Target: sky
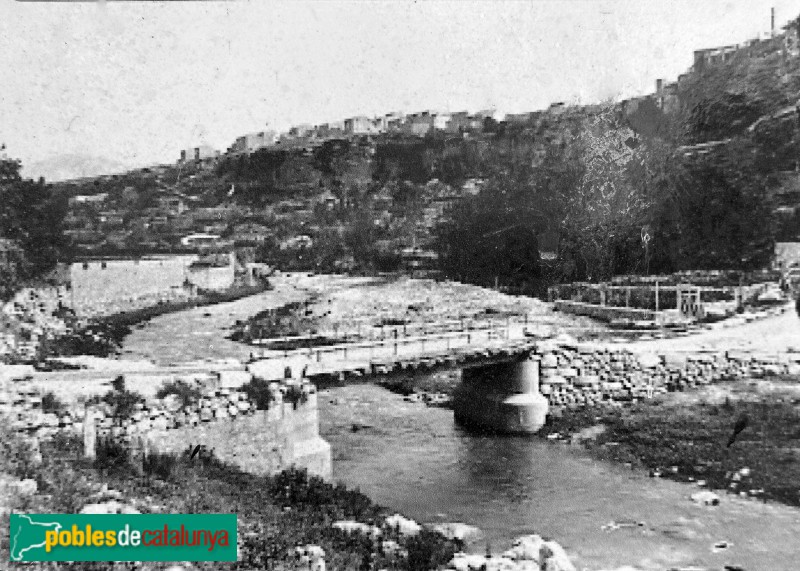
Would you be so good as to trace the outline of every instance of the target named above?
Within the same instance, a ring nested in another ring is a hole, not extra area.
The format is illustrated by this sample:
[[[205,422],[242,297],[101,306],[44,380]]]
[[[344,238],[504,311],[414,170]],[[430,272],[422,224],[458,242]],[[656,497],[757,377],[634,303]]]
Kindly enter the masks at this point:
[[[497,109],[500,113],[539,110],[553,102],[588,103],[652,93],[656,78],[674,79],[692,64],[692,50],[740,42],[770,30],[770,7],[775,7],[778,27],[800,14],[800,0],[683,0],[652,2],[648,0],[483,0],[390,0],[86,2],[20,2],[0,0],[0,143],[6,143],[8,154],[27,165],[66,153],[100,157],[131,166],[175,162],[183,148],[206,143],[224,151],[238,135],[270,128],[282,130],[299,123],[322,123],[356,115],[376,115],[393,111]]]

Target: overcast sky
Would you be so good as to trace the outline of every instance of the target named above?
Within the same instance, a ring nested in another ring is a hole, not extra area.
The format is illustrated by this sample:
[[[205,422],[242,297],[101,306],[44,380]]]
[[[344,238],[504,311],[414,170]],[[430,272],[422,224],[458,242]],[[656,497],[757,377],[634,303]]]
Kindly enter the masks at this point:
[[[297,123],[320,123],[358,114],[374,115],[396,110],[476,110],[492,107],[504,112],[534,111],[555,101],[590,102],[651,92],[658,76],[673,80],[691,64],[694,49],[739,42],[770,30],[770,7],[775,6],[778,26],[800,14],[800,0],[682,0],[673,2],[568,0],[498,1],[302,1],[31,3],[0,0],[0,142],[6,142],[9,154],[28,163],[67,153],[85,154],[137,165],[176,161],[180,149],[205,142],[224,150],[238,135],[270,127],[282,129]]]

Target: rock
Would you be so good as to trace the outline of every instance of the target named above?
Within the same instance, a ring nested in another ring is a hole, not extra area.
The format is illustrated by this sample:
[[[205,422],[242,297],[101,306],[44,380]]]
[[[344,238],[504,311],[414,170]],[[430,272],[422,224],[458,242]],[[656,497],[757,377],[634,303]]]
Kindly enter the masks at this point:
[[[540,551],[540,563],[542,571],[576,571],[575,567],[562,547],[557,543],[553,541],[547,541],[542,544]]]
[[[521,536],[513,541],[512,548],[505,552],[503,555],[518,561],[524,560],[538,563],[540,560],[541,549],[545,542],[539,535],[532,534],[532,535]]]
[[[294,568],[299,571],[326,571],[325,556],[324,549],[317,545],[310,544],[305,546],[298,546],[293,553],[297,567]]]
[[[541,362],[541,367],[546,368],[556,368],[558,365],[558,360],[555,354],[551,353],[547,353],[542,357]]]
[[[38,488],[38,484],[35,480],[27,478],[20,481],[16,483],[16,487],[17,493],[21,496],[25,497],[33,495],[37,492]]]
[[[444,523],[432,525],[432,530],[442,535],[451,540],[456,540],[465,543],[473,542],[481,538],[483,534],[479,528],[463,523]]]
[[[132,507],[116,500],[106,502],[87,504],[81,509],[80,514],[90,514],[94,515],[109,514],[137,514],[142,513]]]
[[[381,551],[385,556],[392,557],[406,557],[408,553],[400,544],[393,540],[386,540],[381,543]]]
[[[706,490],[704,491],[697,492],[691,495],[691,499],[696,503],[701,505],[714,506],[719,505],[720,499],[718,495],[710,491]]]
[[[485,556],[474,554],[457,553],[449,563],[448,568],[457,571],[475,571],[479,570],[485,566],[487,562],[487,558]]]
[[[658,367],[662,362],[660,356],[654,353],[646,353],[641,355],[640,355],[638,360],[641,367],[650,369]]]
[[[402,535],[406,536],[417,535],[422,529],[418,523],[399,514],[394,514],[394,515],[387,517],[385,521],[385,526],[395,529]]]

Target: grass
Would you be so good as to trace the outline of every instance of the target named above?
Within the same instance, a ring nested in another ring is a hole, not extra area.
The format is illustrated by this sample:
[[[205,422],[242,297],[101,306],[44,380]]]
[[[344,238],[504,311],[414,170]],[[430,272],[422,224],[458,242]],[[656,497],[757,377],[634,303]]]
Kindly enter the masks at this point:
[[[325,550],[328,569],[341,570],[376,569],[403,570],[427,570],[439,567],[451,559],[457,546],[438,534],[427,531],[412,539],[401,538],[394,532],[385,532],[383,539],[395,539],[408,550],[408,557],[384,556],[379,544],[364,536],[347,534],[331,527],[334,521],[347,518],[378,526],[390,512],[376,505],[365,494],[306,475],[304,471],[290,470],[271,477],[256,476],[221,463],[211,456],[194,457],[153,454],[143,460],[143,475],[135,475],[124,455],[120,456],[112,443],[104,443],[106,456],[117,462],[113,470],[102,468],[98,446],[98,461],[93,464],[81,458],[82,443],[79,439],[60,436],[42,445],[43,464],[35,470],[40,492],[31,499],[18,502],[14,507],[23,511],[46,513],[76,513],[103,484],[120,491],[127,500],[137,499],[136,507],[146,513],[149,505],[165,513],[237,513],[240,542],[240,560],[234,563],[195,563],[194,568],[201,570],[291,569],[291,552],[297,545],[318,544]],[[0,458],[0,471],[21,477],[30,473],[23,463],[11,462],[20,437],[0,427],[0,444],[4,453]],[[89,570],[142,568],[133,564],[83,563],[25,564],[25,570]],[[152,563],[147,569],[166,569],[171,563]],[[0,549],[7,548],[7,536],[0,535]],[[0,525],[9,525],[5,518]]]
[[[602,425],[606,430],[592,439],[585,440],[584,445],[596,456],[641,467],[679,481],[706,481],[706,488],[746,493],[766,500],[772,500],[800,507],[800,391],[795,390],[799,381],[795,380],[779,379],[767,391],[743,381],[734,382],[725,388],[726,398],[699,393],[697,398],[679,398],[684,395],[671,395],[621,408],[595,407],[570,412],[558,418],[550,418],[540,434],[572,435],[587,427]],[[730,448],[726,445],[736,422],[745,414],[750,421]],[[750,469],[749,476],[739,478],[734,474],[745,467]]]

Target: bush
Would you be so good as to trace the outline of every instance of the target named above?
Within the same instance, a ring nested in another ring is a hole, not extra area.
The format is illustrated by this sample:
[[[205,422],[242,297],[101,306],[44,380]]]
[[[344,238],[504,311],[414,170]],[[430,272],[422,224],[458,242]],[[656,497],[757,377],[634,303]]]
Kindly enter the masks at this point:
[[[285,394],[284,395],[284,401],[292,403],[295,407],[299,404],[307,402],[308,398],[308,394],[304,391],[302,386],[294,385],[289,385]]]
[[[179,399],[184,407],[188,407],[197,403],[201,396],[201,393],[199,389],[182,380],[175,380],[177,381],[167,382],[158,389],[155,397],[162,399],[169,395],[176,395]]]
[[[57,413],[62,411],[65,407],[64,403],[59,400],[53,392],[46,392],[42,397],[42,401],[41,403],[43,412],[48,413]]]
[[[143,471],[146,475],[153,476],[163,480],[169,480],[176,473],[176,469],[179,463],[179,458],[172,454],[166,453],[152,452],[144,456],[142,464]]]
[[[130,461],[130,453],[129,449],[124,443],[117,439],[112,437],[98,437],[96,444],[96,454],[95,465],[98,469],[110,471],[120,469],[129,465]]]
[[[117,419],[129,418],[134,411],[137,404],[144,402],[144,397],[138,393],[126,390],[124,378],[121,374],[112,381],[112,390],[101,397],[94,397],[88,400],[88,404],[106,403],[112,407],[112,416]]]
[[[255,403],[257,410],[268,410],[273,399],[272,394],[269,389],[269,381],[254,377],[251,381],[242,386],[241,389],[248,397],[251,402]]]

